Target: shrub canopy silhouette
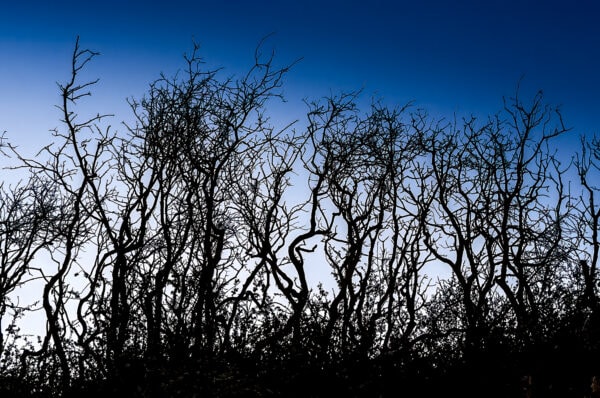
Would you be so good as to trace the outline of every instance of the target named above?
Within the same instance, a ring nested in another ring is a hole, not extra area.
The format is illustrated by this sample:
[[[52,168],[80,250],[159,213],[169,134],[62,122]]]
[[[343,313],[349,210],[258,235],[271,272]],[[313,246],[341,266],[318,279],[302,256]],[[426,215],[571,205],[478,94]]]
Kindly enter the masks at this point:
[[[26,176],[19,186],[0,186],[0,321],[8,321],[0,332],[2,389],[21,396],[126,393],[136,396],[332,396],[384,396],[417,386],[422,396],[456,391],[478,394],[492,382],[496,396],[512,396],[522,375],[532,375],[542,396],[562,360],[574,361],[570,369],[553,382],[553,392],[577,388],[581,375],[587,381],[598,353],[598,225],[600,217],[594,175],[600,165],[600,141],[582,139],[582,149],[571,166],[562,164],[553,146],[556,137],[568,133],[558,110],[544,104],[541,92],[528,102],[518,96],[505,101],[504,111],[485,119],[437,120],[409,105],[391,108],[375,101],[367,112],[357,108],[355,92],[308,102],[305,121],[271,123],[268,104],[282,98],[283,79],[293,65],[279,68],[257,48],[254,63],[242,77],[222,77],[221,69],[205,69],[196,45],[179,74],[154,80],[144,98],[129,101],[135,122],[118,131],[105,126],[107,115],[81,116],[75,110],[98,81],[80,82],[80,73],[99,54],[82,48],[76,41],[70,80],[60,85],[62,125],[35,158],[26,158],[9,143],[3,143],[3,154],[15,157]],[[46,320],[45,334],[36,343],[19,334],[19,319],[36,308],[19,305],[15,292],[41,282],[40,305]],[[308,273],[317,268],[332,276],[328,284],[313,285]],[[579,180],[564,181],[572,170]],[[435,278],[441,268],[449,276]]]

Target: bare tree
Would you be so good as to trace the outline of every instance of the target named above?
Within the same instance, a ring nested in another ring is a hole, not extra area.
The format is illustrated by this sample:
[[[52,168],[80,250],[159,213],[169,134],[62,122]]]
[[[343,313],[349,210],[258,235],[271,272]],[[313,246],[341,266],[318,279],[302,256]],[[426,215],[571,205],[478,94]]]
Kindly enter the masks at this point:
[[[279,124],[269,119],[268,101],[282,99],[281,86],[290,66],[276,67],[273,54],[263,55],[259,44],[247,75],[223,77],[223,70],[206,68],[195,45],[182,70],[170,78],[161,74],[142,99],[129,101],[135,121],[113,131],[104,115],[80,116],[75,111],[97,80],[81,83],[82,71],[98,53],[80,48],[78,40],[72,58],[70,80],[60,85],[62,125],[54,131],[53,142],[31,159],[1,142],[6,155],[14,156],[28,179],[15,186],[0,185],[0,321],[28,310],[12,298],[36,278],[47,331],[36,346],[30,343],[20,351],[20,380],[32,381],[42,389],[66,392],[94,379],[107,392],[171,396],[186,388],[202,394],[227,395],[237,387],[260,394],[257,386],[301,394],[307,377],[331,378],[331,391],[359,395],[366,391],[381,393],[398,378],[421,380],[456,369],[472,378],[484,364],[508,368],[510,357],[547,343],[562,344],[561,336],[588,331],[588,349],[597,350],[598,294],[598,225],[600,218],[593,175],[599,166],[599,141],[585,142],[574,166],[583,194],[575,195],[565,187],[566,167],[559,164],[551,143],[567,131],[557,110],[544,105],[540,93],[527,105],[517,96],[506,103],[504,111],[482,122],[474,117],[446,122],[407,107],[389,108],[376,101],[366,113],[359,110],[356,92],[309,102],[305,127],[296,121]],[[331,284],[313,284],[309,271],[318,267],[331,275]],[[0,353],[7,347],[0,329]],[[281,383],[271,381],[274,374],[283,375]]]
[[[61,222],[60,205],[59,198],[55,196],[51,184],[33,174],[23,184],[7,187],[0,185],[0,242],[1,246],[0,257],[0,353],[4,351],[4,340],[2,330],[2,320],[8,312],[19,311],[19,304],[10,300],[10,296],[13,291],[27,283],[31,277],[30,268],[35,257],[54,243],[59,234],[55,224]]]
[[[425,175],[423,181],[432,201],[427,207],[426,245],[437,260],[449,267],[460,291],[462,318],[458,327],[464,334],[466,352],[477,352],[483,348],[491,327],[502,323],[503,313],[495,311],[494,297],[500,292],[510,304],[522,338],[540,333],[541,307],[553,288],[554,275],[561,258],[561,219],[564,195],[560,177],[561,172],[548,149],[548,141],[566,131],[560,118],[554,128],[552,110],[543,106],[542,97],[538,94],[529,108],[517,98],[505,108],[507,121],[496,117],[479,126],[475,118],[466,120],[462,126],[455,124],[426,126],[420,118],[415,129],[430,132],[423,134],[423,148],[430,155],[429,166],[431,177]]]
[[[572,215],[569,233],[572,244],[574,255],[570,264],[574,264],[573,271],[569,273],[574,283],[573,296],[579,299],[575,303],[574,316],[580,316],[578,326],[583,334],[589,347],[597,351],[600,346],[596,337],[600,326],[600,304],[598,296],[599,278],[598,264],[600,252],[599,230],[600,226],[600,209],[598,205],[598,187],[595,181],[600,163],[600,142],[596,136],[589,140],[582,137],[581,142],[581,151],[576,157],[574,162],[581,189],[581,192],[576,191],[572,193],[569,202]]]

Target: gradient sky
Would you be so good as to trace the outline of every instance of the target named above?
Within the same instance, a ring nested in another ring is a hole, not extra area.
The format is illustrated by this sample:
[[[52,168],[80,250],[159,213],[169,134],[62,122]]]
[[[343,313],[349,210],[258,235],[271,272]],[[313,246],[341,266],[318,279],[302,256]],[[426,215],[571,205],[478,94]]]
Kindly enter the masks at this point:
[[[276,51],[276,64],[285,65],[302,58],[286,78],[285,92],[289,102],[286,106],[274,106],[272,116],[288,123],[304,112],[303,99],[315,99],[344,91],[363,89],[361,100],[367,106],[372,97],[380,98],[384,104],[401,106],[410,101],[433,114],[446,117],[476,115],[485,117],[502,109],[502,99],[513,95],[520,78],[523,97],[531,97],[539,89],[544,90],[546,102],[562,106],[565,122],[574,129],[561,139],[560,146],[567,161],[579,146],[579,135],[600,133],[600,4],[597,0],[545,1],[434,1],[370,0],[362,2],[350,0],[268,1],[213,0],[199,1],[170,0],[164,2],[115,0],[79,1],[4,1],[0,6],[0,131],[25,154],[32,154],[52,140],[49,130],[59,126],[57,81],[64,82],[69,76],[70,59],[76,37],[80,36],[81,46],[101,53],[85,72],[84,78],[101,80],[80,110],[82,114],[114,113],[113,125],[118,129],[121,121],[131,121],[126,98],[140,98],[161,72],[171,75],[184,65],[182,54],[191,49],[193,40],[201,45],[201,53],[210,67],[225,67],[225,75],[243,72],[251,65],[254,49],[262,38],[272,33],[264,49]],[[34,329],[43,325],[43,319],[32,318],[28,324]],[[14,171],[2,170],[2,180],[12,180]]]
[[[577,143],[579,134],[591,134],[599,130],[597,121],[600,108],[600,3],[592,0],[570,1],[400,1],[375,0],[363,1],[238,1],[193,1],[173,0],[162,2],[105,0],[100,2],[38,1],[5,2],[0,7],[0,128],[9,140],[25,149],[38,148],[49,140],[48,130],[58,125],[58,93],[55,82],[68,78],[70,55],[77,35],[81,36],[81,45],[103,54],[87,69],[87,76],[101,78],[92,98],[85,100],[93,112],[116,114],[113,126],[129,118],[125,98],[143,96],[149,84],[163,72],[170,75],[183,65],[182,54],[191,49],[193,40],[201,45],[201,54],[209,66],[224,66],[226,75],[244,71],[251,63],[254,49],[260,39],[272,32],[265,50],[276,50],[276,64],[283,65],[302,58],[286,78],[285,93],[290,102],[287,112],[299,109],[302,98],[314,99],[343,91],[362,89],[365,105],[375,96],[392,106],[414,101],[414,105],[444,116],[476,114],[484,117],[501,109],[503,96],[510,98],[521,78],[522,95],[527,97],[542,89],[548,103],[561,105],[566,123],[574,129],[564,142]]]

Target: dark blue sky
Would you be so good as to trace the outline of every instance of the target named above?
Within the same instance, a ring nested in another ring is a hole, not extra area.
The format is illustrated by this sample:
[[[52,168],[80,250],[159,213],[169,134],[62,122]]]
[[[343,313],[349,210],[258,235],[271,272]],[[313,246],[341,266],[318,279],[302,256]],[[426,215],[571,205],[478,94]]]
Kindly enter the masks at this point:
[[[565,140],[577,143],[579,134],[599,132],[598,115],[600,108],[600,8],[598,1],[382,1],[190,1],[174,0],[161,2],[104,0],[100,2],[36,1],[7,2],[0,7],[0,131],[6,130],[10,140],[24,147],[38,147],[48,139],[47,130],[58,125],[56,81],[64,81],[68,76],[69,60],[76,36],[81,35],[81,45],[103,53],[87,71],[89,77],[101,77],[93,98],[85,100],[93,112],[118,114],[114,126],[127,117],[125,97],[141,97],[149,84],[161,71],[170,75],[183,65],[181,54],[190,50],[193,39],[201,45],[201,54],[210,66],[224,66],[226,74],[244,71],[251,64],[254,48],[261,38],[272,33],[265,50],[276,49],[276,63],[282,65],[303,57],[287,77],[285,90],[290,106],[275,108],[284,119],[294,113],[303,98],[317,98],[344,90],[364,89],[362,97],[367,105],[373,95],[390,105],[402,105],[409,101],[436,114],[448,116],[473,114],[485,116],[502,108],[502,96],[510,97],[522,77],[522,96],[530,96],[542,88],[549,103],[562,105],[565,120],[574,130]]]

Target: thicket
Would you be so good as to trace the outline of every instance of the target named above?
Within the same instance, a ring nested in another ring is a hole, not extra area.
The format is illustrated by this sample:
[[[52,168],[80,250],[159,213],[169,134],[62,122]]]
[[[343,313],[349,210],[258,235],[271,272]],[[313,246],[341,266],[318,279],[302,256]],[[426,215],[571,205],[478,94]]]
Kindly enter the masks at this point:
[[[564,154],[554,143],[568,132],[557,109],[544,104],[541,93],[526,101],[517,95],[505,102],[504,110],[487,118],[437,119],[411,106],[389,107],[376,102],[368,110],[358,109],[356,94],[343,94],[307,103],[306,119],[291,122],[269,119],[269,104],[282,98],[281,89],[289,67],[275,68],[272,56],[263,57],[257,49],[255,62],[246,75],[224,79],[220,70],[206,70],[195,49],[178,75],[156,79],[143,98],[129,101],[136,122],[117,130],[106,127],[104,115],[77,115],[76,107],[97,81],[79,82],[80,71],[98,54],[75,45],[70,80],[60,85],[62,125],[34,158],[25,157],[7,140],[2,153],[18,163],[14,172],[27,173],[21,183],[0,185],[0,396],[99,396],[123,394],[133,397],[294,397],[369,397],[459,395],[519,397],[521,377],[531,375],[537,396],[583,396],[592,374],[599,374],[598,256],[600,248],[597,174],[600,163],[600,140],[583,137],[578,154]],[[20,333],[19,321],[33,310],[45,314],[45,333],[36,341]],[[37,288],[38,303],[21,305],[17,292]],[[331,276],[321,284],[314,283],[314,273]]]

